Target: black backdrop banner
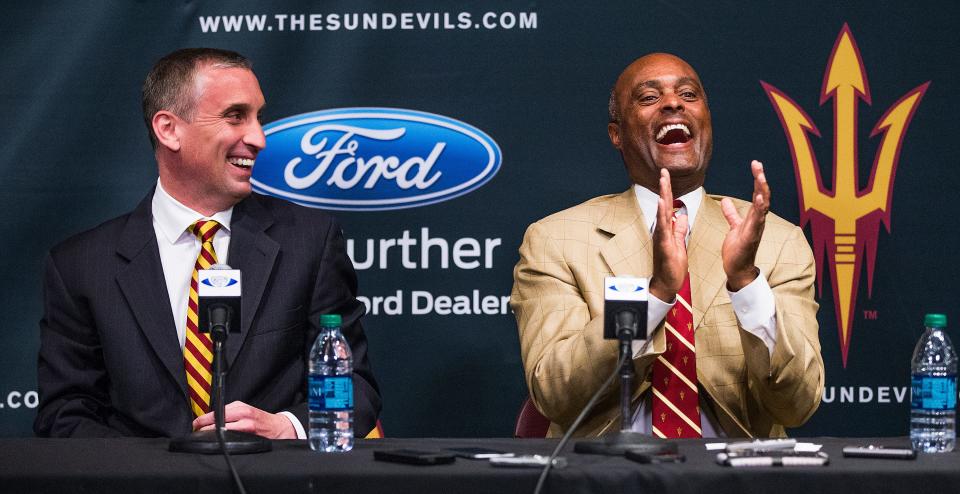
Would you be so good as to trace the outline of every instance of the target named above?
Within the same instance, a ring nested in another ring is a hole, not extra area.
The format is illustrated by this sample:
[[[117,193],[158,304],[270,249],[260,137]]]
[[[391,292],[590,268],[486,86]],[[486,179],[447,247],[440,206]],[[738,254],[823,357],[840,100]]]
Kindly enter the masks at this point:
[[[819,260],[820,335],[827,377],[821,408],[795,435],[903,436],[908,429],[910,357],[926,312],[943,312],[956,321],[955,249],[958,176],[951,140],[958,131],[958,6],[940,2],[684,2],[625,1],[619,2],[315,1],[117,2],[19,2],[0,11],[0,101],[1,183],[0,332],[0,436],[29,436],[38,398],[35,390],[42,255],[59,240],[131,209],[156,181],[156,168],[140,114],[139,87],[154,60],[180,47],[211,46],[237,50],[252,59],[267,101],[268,146],[254,167],[257,191],[332,210],[342,221],[359,278],[371,359],[384,396],[383,424],[389,436],[509,436],[525,392],[515,320],[506,303],[522,234],[531,221],[598,195],[621,192],[629,185],[622,163],[606,136],[606,102],[613,80],[632,59],[654,50],[676,53],[697,68],[710,98],[715,144],[706,190],[745,198],[751,191],[750,159],[765,162],[775,213],[804,226]]]

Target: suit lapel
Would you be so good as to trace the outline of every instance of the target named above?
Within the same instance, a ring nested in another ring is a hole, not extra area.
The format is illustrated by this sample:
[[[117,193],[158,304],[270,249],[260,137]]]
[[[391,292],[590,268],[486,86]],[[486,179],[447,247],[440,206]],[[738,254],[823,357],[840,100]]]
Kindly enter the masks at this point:
[[[600,230],[612,236],[599,250],[601,256],[615,276],[625,276],[648,277],[652,274],[652,254],[650,242],[651,238],[647,230],[643,216],[636,199],[634,191],[630,189],[611,199],[598,224]]]
[[[259,307],[267,283],[271,276],[280,245],[264,232],[274,221],[273,216],[259,204],[255,197],[250,196],[235,207],[233,219],[231,223],[231,239],[228,264],[235,269],[240,269],[242,273],[241,333],[228,336],[225,352],[227,366],[232,365],[250,331],[253,320]]]
[[[651,237],[634,191],[631,187],[609,200],[597,226],[599,230],[610,236],[609,240],[600,247],[599,254],[614,276],[631,276],[649,278],[652,274],[652,252]],[[662,332],[656,332],[653,338],[653,346],[659,353],[641,356],[637,367],[648,367],[651,360],[665,349],[665,340]],[[635,407],[637,400],[650,387],[644,376],[637,376],[634,383],[635,389],[632,394],[631,400]],[[601,434],[613,427],[619,420],[619,411],[606,418],[606,422],[599,428]]]
[[[691,285],[691,292],[695,330],[700,331],[704,315],[720,292],[725,289],[727,279],[722,262],[722,245],[729,228],[718,201],[705,194],[688,246],[689,266]],[[726,433],[748,437],[752,437],[751,433],[738,416],[732,413],[725,403],[717,398],[720,394],[708,377],[710,371],[704,370],[700,377],[700,384],[712,398],[714,415]],[[709,356],[710,344],[702,347],[698,345],[698,367],[701,356]],[[712,335],[705,335],[705,340],[710,339]],[[711,326],[706,326],[702,329],[710,330]]]
[[[186,380],[182,352],[178,339],[160,258],[155,231],[153,227],[151,208],[153,192],[152,190],[130,215],[119,242],[117,253],[130,262],[117,275],[116,280],[124,297],[147,340],[167,370],[179,385],[182,393],[186,397]]]
[[[729,227],[716,200],[705,194],[688,244],[688,266],[690,277],[694,324],[695,329],[699,327],[706,311],[711,305],[718,292],[725,287],[726,279],[721,256],[722,245]]]

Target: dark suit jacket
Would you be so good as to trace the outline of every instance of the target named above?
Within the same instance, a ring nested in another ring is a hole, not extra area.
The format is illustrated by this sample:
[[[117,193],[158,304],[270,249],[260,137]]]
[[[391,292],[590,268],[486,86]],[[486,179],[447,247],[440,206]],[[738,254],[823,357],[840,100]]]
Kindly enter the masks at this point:
[[[184,366],[162,270],[151,211],[152,191],[132,212],[73,237],[53,248],[46,259],[38,373],[40,403],[34,429],[39,436],[178,436],[190,433],[193,416],[189,408]],[[226,376],[225,403],[240,400],[269,412],[290,411],[307,425],[306,377],[309,351],[319,330],[319,315],[334,312],[343,316],[343,332],[351,345],[354,360],[355,432],[360,438],[374,427],[381,405],[378,387],[368,364],[366,339],[359,320],[365,310],[356,298],[357,278],[347,255],[339,225],[329,214],[254,193],[234,207],[228,265],[242,271],[242,316],[240,333],[230,334],[224,352],[229,370]]]

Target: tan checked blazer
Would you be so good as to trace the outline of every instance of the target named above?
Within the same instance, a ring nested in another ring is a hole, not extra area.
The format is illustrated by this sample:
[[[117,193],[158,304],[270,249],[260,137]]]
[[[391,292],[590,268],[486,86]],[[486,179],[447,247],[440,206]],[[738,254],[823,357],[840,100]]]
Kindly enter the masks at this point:
[[[698,378],[702,392],[701,405],[708,406],[727,436],[775,437],[785,435],[784,427],[797,427],[806,421],[818,407],[824,384],[824,368],[820,350],[813,285],[815,277],[814,259],[801,229],[769,213],[756,259],[775,295],[778,338],[772,356],[761,340],[740,328],[725,287],[726,279],[720,255],[723,240],[729,228],[720,208],[720,196],[705,196],[688,243]],[[511,305],[516,314],[526,379],[534,404],[552,422],[548,436],[561,435],[614,368],[618,353],[616,341],[603,339],[603,280],[605,276],[652,276],[652,242],[632,188],[621,194],[599,197],[536,222],[529,227],[520,249],[520,260],[515,268]],[[619,423],[617,385],[612,386],[575,435],[588,436],[600,435]],[[666,349],[662,322],[653,334],[652,351],[633,360],[638,377],[633,394],[634,406],[649,387],[649,364]],[[734,199],[737,208],[744,214],[750,203]]]

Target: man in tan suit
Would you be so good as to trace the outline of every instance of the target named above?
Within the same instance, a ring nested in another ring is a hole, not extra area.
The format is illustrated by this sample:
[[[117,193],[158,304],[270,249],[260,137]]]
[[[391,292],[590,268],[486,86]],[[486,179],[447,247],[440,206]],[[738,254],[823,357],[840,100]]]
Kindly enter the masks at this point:
[[[617,365],[617,341],[603,339],[604,277],[631,275],[650,279],[649,344],[634,344],[633,363],[638,377],[633,394],[633,430],[660,433],[651,423],[650,365],[666,351],[664,318],[677,301],[677,293],[689,272],[700,421],[703,436],[777,437],[785,434],[784,428],[802,425],[818,407],[824,383],[813,285],[815,273],[813,256],[801,229],[769,212],[770,193],[761,162],[751,162],[755,188],[751,202],[705,194],[702,187],[712,149],[712,126],[706,96],[696,72],[684,61],[669,54],[651,54],[634,61],[619,77],[610,97],[608,133],[613,146],[619,150],[634,185],[622,194],[602,196],[544,218],[528,227],[515,271],[511,304],[517,316],[526,378],[533,403],[551,422],[549,436],[562,434]],[[619,422],[618,393],[615,386],[607,392],[575,435],[590,436],[613,430]],[[684,202],[677,216],[673,216],[674,196]]]

